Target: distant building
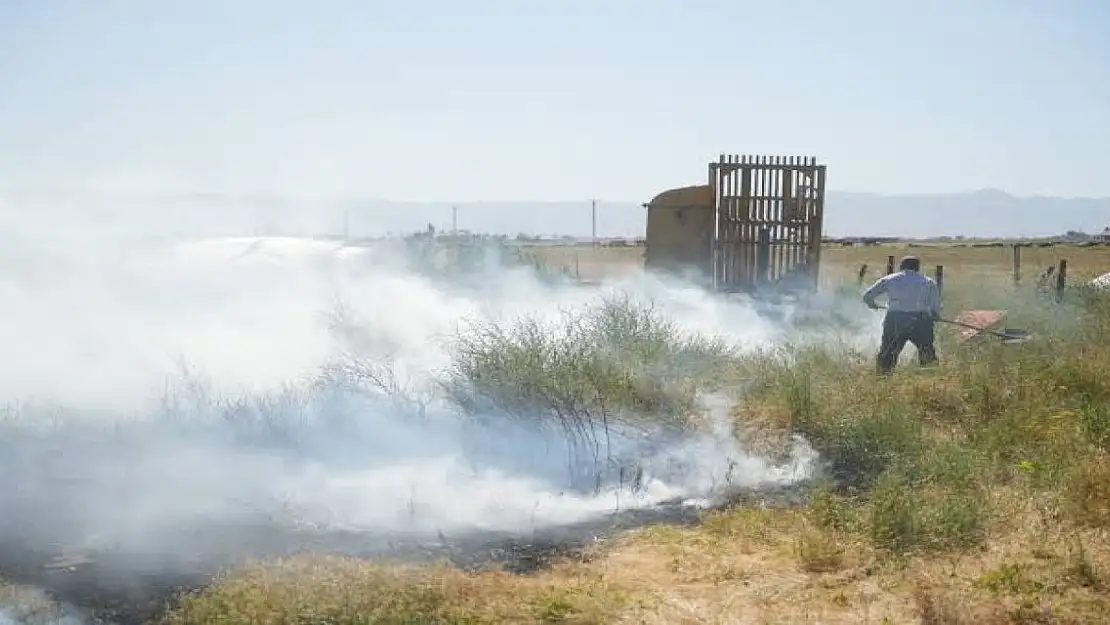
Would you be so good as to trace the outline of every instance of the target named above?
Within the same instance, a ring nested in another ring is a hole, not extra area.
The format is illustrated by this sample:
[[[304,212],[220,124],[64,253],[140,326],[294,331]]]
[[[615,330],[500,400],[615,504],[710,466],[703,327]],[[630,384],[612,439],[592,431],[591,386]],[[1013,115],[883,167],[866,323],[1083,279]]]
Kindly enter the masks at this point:
[[[1093,239],[1098,242],[1106,243],[1110,243],[1110,227],[1106,227],[1103,231],[1099,233],[1094,235]]]

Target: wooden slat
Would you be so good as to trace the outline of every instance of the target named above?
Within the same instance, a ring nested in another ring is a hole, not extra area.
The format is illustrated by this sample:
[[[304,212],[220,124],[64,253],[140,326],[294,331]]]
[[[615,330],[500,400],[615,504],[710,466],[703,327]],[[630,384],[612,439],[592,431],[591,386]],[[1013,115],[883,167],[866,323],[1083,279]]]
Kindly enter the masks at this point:
[[[794,182],[795,178],[794,171],[785,167],[782,172],[783,182],[783,195],[782,218],[783,222],[789,222],[795,219],[796,210]],[[794,229],[785,224],[779,227],[780,236],[787,240],[782,247],[781,263],[790,269],[796,264],[795,255]],[[795,165],[795,157],[789,156],[786,163],[788,167]]]
[[[777,238],[775,224],[778,220],[781,196],[780,181],[781,165],[782,157],[776,156],[771,159],[771,166],[768,170],[768,184],[765,219],[762,228],[766,231],[767,251],[767,272],[760,276],[760,282],[766,282],[773,279],[777,270],[776,242]]]
[[[723,261],[721,266],[718,270],[721,276],[722,282],[727,287],[731,285],[731,276],[735,262],[737,240],[735,234],[734,216],[735,210],[735,202],[729,198],[723,206],[723,215],[725,220],[722,226],[727,243],[723,255]],[[734,195],[731,168],[727,168],[722,171],[721,183],[723,192],[726,196]],[[735,157],[726,158],[726,163],[733,164],[738,159]]]
[[[766,241],[767,266],[765,272],[758,276],[758,282],[763,283],[771,279],[775,272],[774,237],[771,228],[771,223],[777,214],[778,176],[779,156],[769,159],[772,166],[768,168],[767,174],[768,182],[767,194],[769,199],[765,200],[766,205],[764,219],[761,229],[761,239]]]
[[[818,283],[817,269],[820,265],[821,245],[823,226],[825,179],[825,166],[816,166],[816,158],[813,159],[814,171],[814,181],[817,192],[814,200],[813,213],[810,219],[813,227],[810,233],[809,249],[810,253],[808,264],[813,269],[812,284],[815,289]]]
[[[709,265],[703,268],[704,276],[708,278],[715,290],[720,288],[716,275],[716,268],[720,262],[719,206],[719,187],[718,183],[720,172],[718,164],[710,163],[708,184],[712,193],[713,211],[712,231],[709,238]]]
[[[798,208],[795,229],[795,236],[797,241],[794,261],[796,266],[806,266],[807,252],[809,245],[809,237],[804,225],[809,219],[811,202],[809,188],[811,177],[807,166],[807,158],[799,157],[800,166],[797,176],[798,194],[801,199]]]
[[[722,282],[726,285],[731,285],[732,268],[735,261],[735,238],[733,218],[735,208],[732,200],[728,199],[722,208],[726,220],[723,226],[727,242],[727,246],[723,253],[724,259],[720,268]],[[732,189],[731,168],[723,170],[721,184],[725,195],[730,198],[734,193]],[[734,163],[735,158],[730,157],[725,159],[728,164]]]
[[[722,216],[721,198],[723,194],[720,184],[720,180],[723,173],[724,154],[722,154],[711,176],[711,182],[714,192],[714,214],[716,232],[713,241],[714,262],[710,269],[715,287],[719,289],[724,287],[720,280],[719,269],[723,261],[725,235],[721,230]]]
[[[742,286],[746,279],[745,273],[747,269],[746,255],[748,251],[746,246],[749,236],[747,229],[747,221],[744,216],[747,210],[744,199],[739,201],[733,200],[734,209],[732,213],[734,239],[740,243],[740,247],[736,251],[730,271],[730,282],[734,288]],[[734,195],[746,198],[749,194],[743,189],[745,179],[743,173],[749,169],[742,169],[730,174],[730,187]]]
[[[762,180],[762,170],[760,166],[761,156],[754,156],[752,160],[755,167],[747,170],[751,183],[746,195],[747,213],[745,229],[745,260],[746,270],[744,278],[745,285],[750,288],[752,281],[751,276],[756,258],[756,230],[755,225],[758,220],[759,212],[759,197],[763,195]]]
[[[759,285],[764,279],[764,274],[759,272],[770,264],[770,256],[764,257],[765,250],[763,242],[766,235],[764,233],[771,215],[770,190],[772,186],[773,157],[765,155],[762,159],[760,170],[758,194],[754,194],[753,202],[757,208],[757,218],[752,227],[752,255],[753,259],[748,281],[752,285]]]
[[[803,177],[799,169],[792,169],[790,173],[792,179],[794,203],[791,222],[797,222],[803,218],[805,207],[805,194],[801,192],[801,186]],[[802,259],[803,239],[801,232],[795,227],[791,226],[791,263],[792,267],[799,265]],[[801,157],[796,156],[793,159],[793,165],[799,165],[802,161]]]
[[[783,223],[785,212],[785,186],[786,180],[785,167],[789,158],[784,156],[776,157],[776,165],[774,173],[774,190],[775,198],[772,203],[773,208],[769,227],[771,234],[772,256],[772,268],[770,279],[777,279],[784,264],[784,255],[786,248],[783,239],[787,233]]]
[[[824,166],[818,165],[815,156],[722,155],[718,162],[711,164],[710,183],[713,189],[716,217],[713,253],[715,259],[713,271],[716,284],[728,290],[747,290],[766,279],[780,280],[800,269],[816,267],[820,260],[820,239],[823,222]],[[760,235],[765,228],[770,238],[766,274],[758,273],[761,252]],[[814,271],[811,278],[816,282],[817,276]]]
[[[728,230],[727,217],[728,206],[727,203],[719,206],[719,210],[720,216],[724,219],[719,226],[724,244],[719,248],[720,262],[714,269],[718,280],[723,288],[726,284],[724,280],[725,274],[725,268],[730,259],[729,248],[732,243],[730,234]],[[721,168],[718,173],[718,184],[721,189],[722,195],[727,195],[727,191],[723,186],[727,173],[727,169]],[[728,160],[723,154],[721,159],[722,163],[727,163]]]

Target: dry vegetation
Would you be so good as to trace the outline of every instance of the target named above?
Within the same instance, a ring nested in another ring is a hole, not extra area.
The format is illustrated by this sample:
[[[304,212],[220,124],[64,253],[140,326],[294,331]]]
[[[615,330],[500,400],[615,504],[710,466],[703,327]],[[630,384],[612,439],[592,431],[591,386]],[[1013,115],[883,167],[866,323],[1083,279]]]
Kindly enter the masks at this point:
[[[1012,274],[1013,254],[1011,246],[998,244],[994,247],[973,247],[971,243],[964,247],[938,244],[923,244],[913,245],[827,247],[822,253],[823,278],[828,281],[853,280],[860,265],[866,263],[869,267],[869,277],[875,279],[885,271],[887,255],[900,256],[906,254],[919,255],[925,267],[944,266],[947,280],[962,282],[970,287],[979,284],[995,284],[1009,280]],[[1089,246],[1054,245],[1023,247],[1021,251],[1022,278],[1031,283],[1039,272],[1063,259],[1068,260],[1068,276],[1078,281],[1085,281],[1110,271],[1110,246]]]
[[[644,246],[619,246],[611,247],[601,246],[595,247],[580,245],[576,246],[537,246],[528,250],[538,263],[563,269],[569,274],[585,280],[598,280],[604,277],[633,274],[643,264]]]
[[[964,246],[922,243],[872,246],[827,246],[822,253],[822,279],[829,284],[854,280],[861,263],[869,266],[868,276],[874,280],[884,271],[888,255],[914,254],[921,257],[925,266],[944,265],[949,279],[967,281],[1005,281],[1012,273],[1012,248],[1001,244],[991,247],[969,243]],[[531,253],[543,263],[567,269],[573,274],[576,268],[583,278],[592,279],[625,271],[642,263],[643,247],[626,247],[553,246],[531,248]],[[1110,270],[1110,246],[1087,246],[1055,245],[1042,247],[1023,247],[1021,251],[1022,272],[1024,277],[1031,280],[1042,270],[1063,258],[1069,261],[1069,275],[1078,280],[1087,280]]]
[[[598,546],[590,556],[526,576],[496,572],[466,573],[449,568],[402,568],[340,558],[304,558],[248,565],[189,598],[164,619],[169,624],[230,623],[923,623],[929,625],[1028,623],[1100,623],[1110,618],[1110,309],[1106,298],[1075,290],[1062,305],[1004,294],[993,298],[1027,303],[1014,310],[1008,324],[1035,330],[1038,340],[1019,346],[990,343],[957,344],[949,333],[942,336],[942,365],[924,373],[906,364],[890,379],[875,378],[870,354],[815,348],[743,357],[734,373],[757,381],[735,419],[760,425],[767,434],[803,433],[831,464],[830,478],[814,488],[807,507],[778,509],[745,507],[710,513],[699,526],[645,528]],[[991,307],[997,303],[981,288],[988,280],[1008,290],[1009,250],[996,248],[914,249],[926,264],[947,266],[946,309]],[[1073,275],[1086,278],[1110,270],[1110,248],[1057,248],[1026,249],[1027,276],[1065,256]],[[905,248],[832,248],[825,252],[829,280],[853,280],[860,262],[882,269],[888,253],[901,255]],[[459,371],[459,380],[493,379],[493,369],[518,370],[523,359],[492,360],[489,342],[471,346],[471,371]],[[529,337],[494,333],[485,339],[501,346],[526,342]],[[628,381],[611,372],[604,389],[628,392]],[[565,379],[601,378],[591,371],[574,371]]]
[[[261,564],[236,572],[168,617],[170,623],[234,622],[621,623],[1073,623],[1102,622],[1110,612],[1110,549],[1105,536],[1110,523],[1110,383],[1110,305],[1076,292],[1058,311],[1029,311],[1017,320],[1041,333],[1040,341],[1019,347],[990,344],[958,346],[946,340],[944,366],[928,374],[906,369],[888,381],[873,378],[868,358],[813,349],[788,355],[765,355],[748,360],[746,373],[760,382],[736,418],[758,420],[766,429],[804,432],[831,462],[838,482],[819,486],[805,509],[742,508],[713,513],[697,528],[655,528],[627,534],[583,562],[566,562],[540,574],[464,573],[449,569],[395,569],[346,560],[300,560]],[[930,263],[949,267],[949,305],[982,296],[973,280],[960,290],[961,279],[975,272],[977,280],[1006,274],[1010,258],[1004,248],[916,249]],[[1098,275],[1110,257],[1102,248],[1027,250],[1026,267],[1041,267],[1066,254],[1075,275]],[[828,249],[825,261],[850,276],[861,261],[881,268],[888,250],[881,248]],[[1052,327],[1058,315],[1080,321]]]

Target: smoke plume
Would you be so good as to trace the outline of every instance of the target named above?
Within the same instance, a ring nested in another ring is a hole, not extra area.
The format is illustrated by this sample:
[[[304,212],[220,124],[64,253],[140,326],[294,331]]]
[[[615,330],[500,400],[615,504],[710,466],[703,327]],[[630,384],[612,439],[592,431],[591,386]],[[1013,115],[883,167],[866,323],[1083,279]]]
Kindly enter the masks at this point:
[[[512,404],[489,400],[490,381],[476,379],[494,354],[481,352],[462,368],[460,350],[480,348],[498,327],[511,342],[534,330],[535,347],[583,340],[582,316],[633,312],[625,323],[634,335],[648,317],[660,340],[686,341],[682,349],[732,355],[777,345],[788,338],[790,324],[758,312],[751,304],[710,297],[696,288],[644,276],[588,287],[538,279],[535,271],[506,267],[492,258],[466,275],[439,275],[390,246],[347,246],[335,241],[274,237],[86,240],[23,235],[3,245],[0,291],[7,305],[0,331],[0,396],[4,397],[0,542],[51,553],[116,553],[124,574],[175,565],[259,539],[259,524],[296,530],[361,532],[367,544],[421,536],[455,536],[477,531],[516,532],[588,519],[621,508],[653,505],[668,499],[710,497],[728,487],[792,483],[809,475],[816,455],[800,440],[790,462],[777,464],[744,452],[731,430],[729,389],[686,389],[697,401],[681,409],[696,413],[700,427],[670,427],[672,404],[659,404],[655,421],[624,409],[592,414],[596,398],[576,398],[576,407],[524,403],[525,388]],[[604,366],[633,381],[666,382],[640,359],[581,344],[617,364]]]

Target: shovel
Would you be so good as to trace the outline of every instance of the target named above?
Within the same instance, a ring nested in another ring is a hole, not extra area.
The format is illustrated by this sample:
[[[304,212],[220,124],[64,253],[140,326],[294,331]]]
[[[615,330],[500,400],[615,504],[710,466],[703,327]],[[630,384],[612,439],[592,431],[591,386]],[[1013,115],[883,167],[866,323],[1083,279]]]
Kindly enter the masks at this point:
[[[996,331],[954,320],[939,318],[936,321],[942,322],[974,330],[979,332],[996,336],[1001,338],[1003,343],[1009,344],[1023,342],[1030,340],[1032,336],[1031,332],[1025,330],[1008,328],[1000,331]],[[880,305],[876,308],[883,309],[887,309],[886,306]]]

